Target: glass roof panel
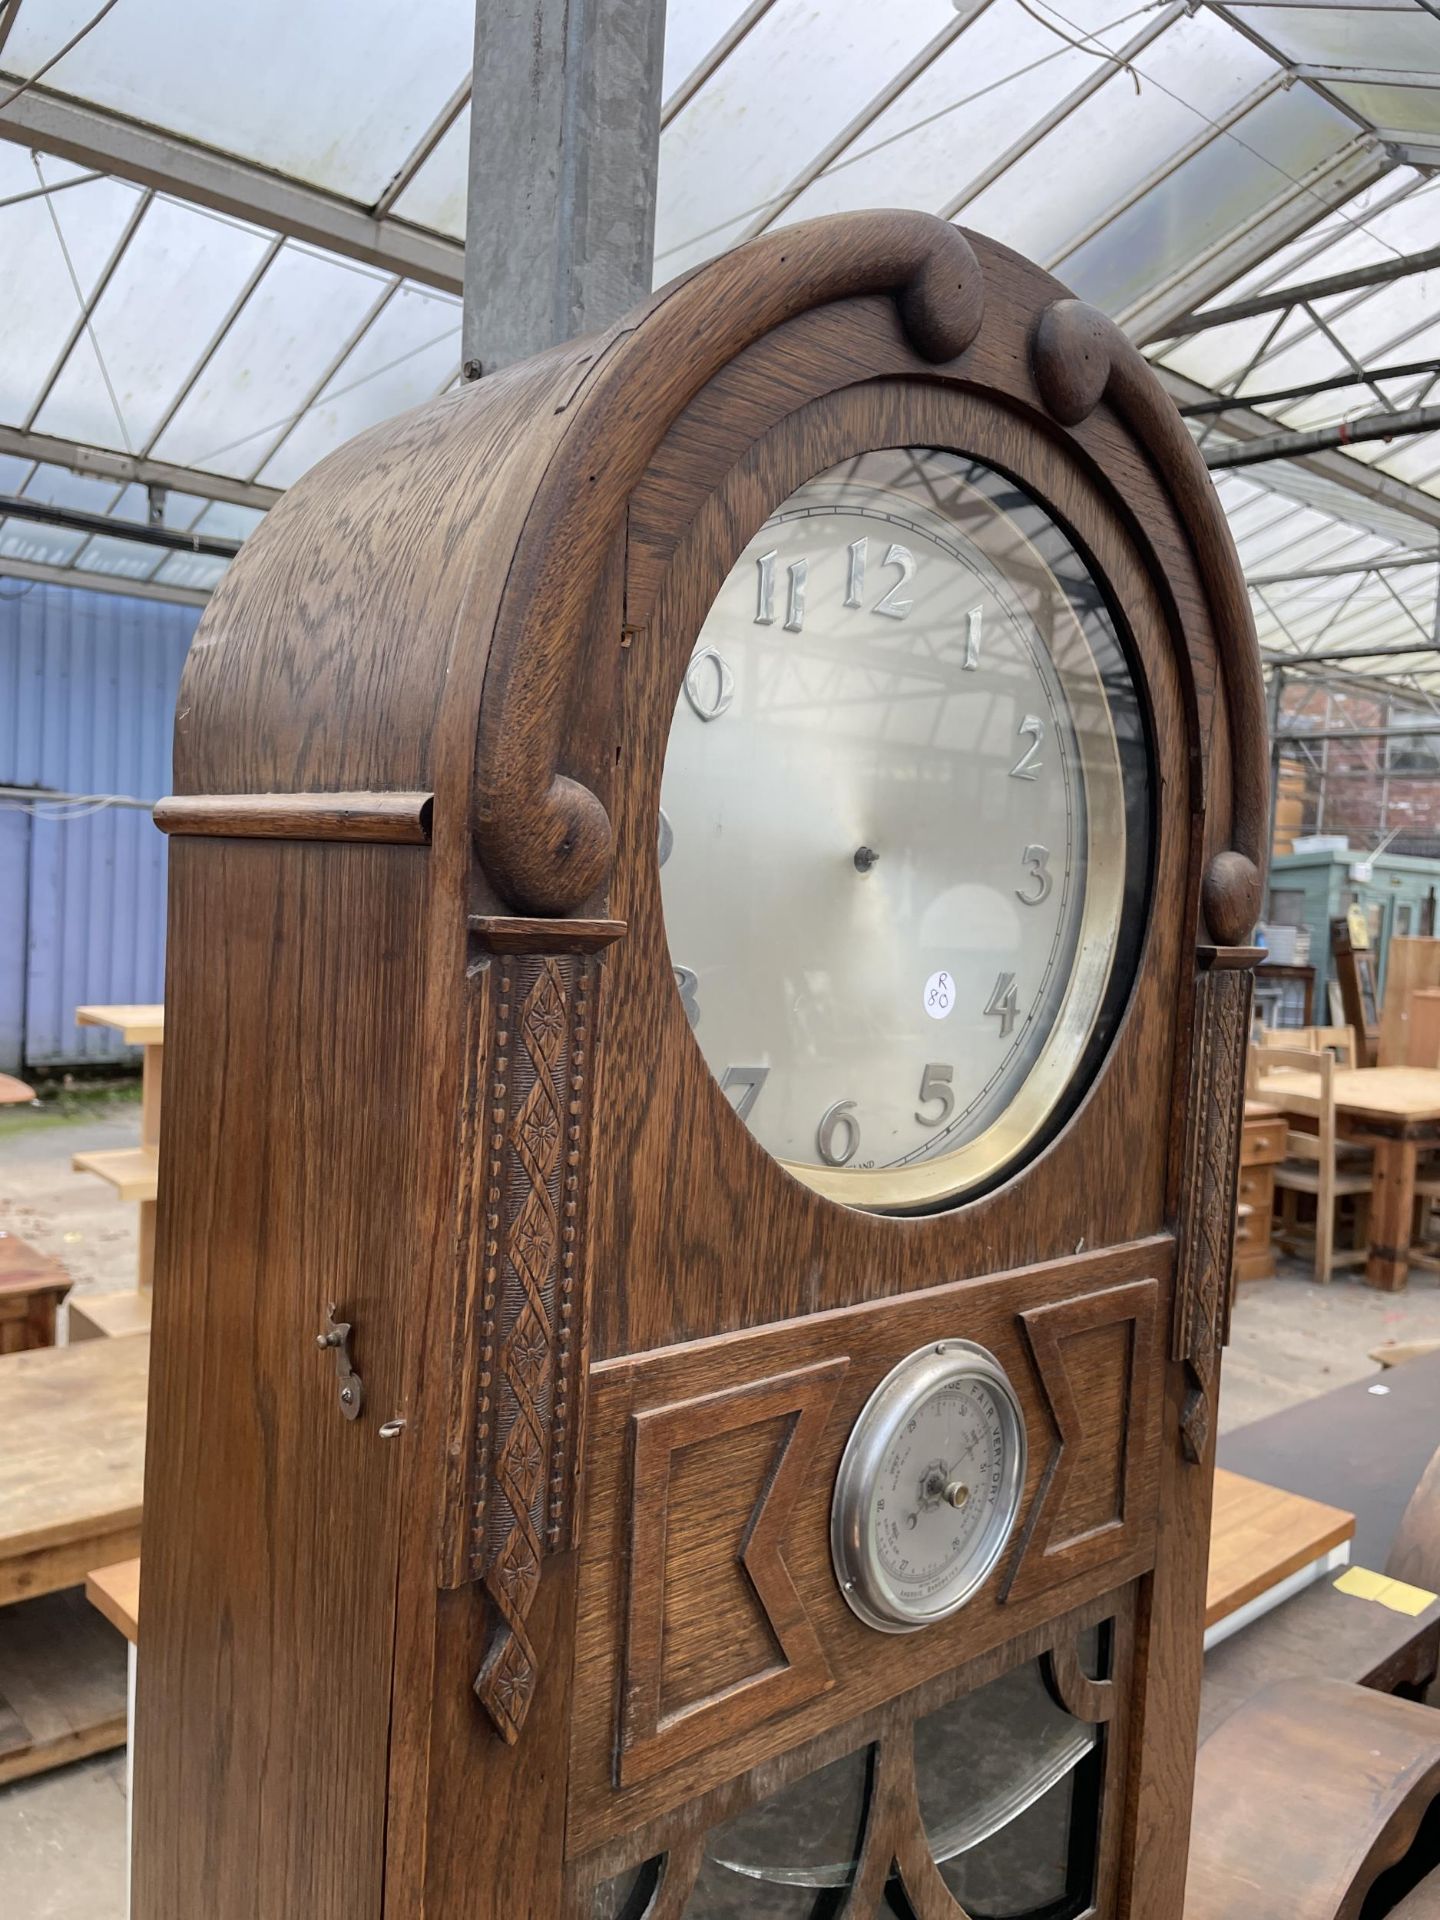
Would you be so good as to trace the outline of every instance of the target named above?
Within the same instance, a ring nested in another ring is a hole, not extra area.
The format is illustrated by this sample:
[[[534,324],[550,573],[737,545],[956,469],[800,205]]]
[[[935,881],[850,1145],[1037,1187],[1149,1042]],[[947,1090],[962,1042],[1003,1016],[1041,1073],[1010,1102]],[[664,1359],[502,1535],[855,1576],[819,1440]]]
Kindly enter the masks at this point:
[[[1354,125],[1305,88],[1272,94],[1241,119],[1231,131],[1218,136],[1094,238],[1058,264],[1057,272],[1076,292],[1113,312],[1121,312],[1161,281],[1292,188],[1301,177],[1354,139]]]
[[[1326,270],[1327,248],[1345,234],[1363,230],[1383,216],[1381,212],[1413,190],[1422,177],[1410,168],[1395,168],[1333,210],[1322,214],[1293,241],[1265,256],[1263,260],[1226,286],[1223,291],[1204,303],[1207,307],[1226,304],[1282,283],[1315,278]]]
[[[5,292],[0,301],[0,420],[23,423],[39,396],[80,309],[65,257],[66,248],[84,296],[92,294],[140,199],[140,190],[115,180],[98,179],[66,190],[50,201],[40,197],[0,208],[0,275]],[[39,182],[28,151],[0,142],[0,199],[34,190]],[[44,180],[73,176],[76,171],[47,160],[42,162]],[[57,237],[51,210],[59,222],[65,248]]]
[[[1419,86],[1343,83],[1331,80],[1326,83],[1333,94],[1381,129],[1411,133],[1424,137],[1440,137],[1440,89]]]
[[[66,565],[88,537],[81,532],[29,521],[3,520],[0,524],[0,558],[10,558],[57,566]]]
[[[464,240],[471,108],[466,106],[396,201],[393,210],[396,217]]]
[[[104,446],[137,449],[160,422],[182,379],[213,336],[264,251],[267,237],[253,229],[158,196],[148,207],[95,309],[91,328],[76,343],[36,423],[42,431]],[[104,362],[104,372],[96,356],[97,343]]]
[[[24,497],[46,504],[95,513],[111,512],[119,490],[115,480],[73,473],[69,469],[42,463],[35,470],[24,489]]]
[[[0,494],[14,495],[19,492],[32,469],[33,463],[19,456],[0,454]]]
[[[1384,360],[1397,358],[1408,360],[1420,357],[1415,344],[1440,314],[1440,268],[1427,273],[1410,275],[1385,284],[1366,297],[1347,296],[1348,310],[1326,315],[1327,323],[1344,346],[1364,364],[1381,364]]]
[[[128,579],[147,580],[158,570],[165,557],[163,550],[129,539],[97,535],[89,540],[75,555],[73,563],[79,569]]]
[[[1267,354],[1277,353],[1290,340],[1311,325],[1301,313],[1286,318],[1266,349],[1266,342],[1275,327],[1276,313],[1270,313],[1206,330],[1176,344],[1163,354],[1165,364],[1206,386],[1224,391],[1265,347]],[[1249,376],[1243,386],[1258,391],[1273,383],[1258,368],[1265,363],[1257,360],[1257,371]]]
[[[1206,12],[1181,21],[1136,59],[1133,72],[1120,71],[964,210],[966,222],[986,232],[1004,235],[1007,243],[1049,265],[1089,225],[1205,131],[1216,116],[1235,105],[1276,70],[1273,62]]]
[[[264,512],[235,503],[225,502],[210,502],[205,504],[204,510],[193,523],[194,530],[205,535],[226,538],[245,539],[264,519]]]
[[[177,413],[155,444],[155,457],[220,473],[251,474],[390,283],[384,275],[288,243],[275,257]]]
[[[656,232],[656,280],[659,284],[729,246],[770,209],[817,153],[873,100],[881,87],[922,47],[957,20],[951,0],[911,0],[907,6],[876,6],[869,0],[831,0],[820,14],[813,0],[777,0],[715,74],[669,125],[661,139]]]
[[[153,577],[160,582],[190,589],[211,590],[223,576],[228,564],[226,560],[208,555],[177,552],[167,555]]]
[[[1435,490],[1433,479],[1440,466],[1440,437],[1432,433],[1413,437],[1404,441],[1388,443],[1378,442],[1356,452],[1368,451],[1373,461],[1389,473]]]
[[[1097,68],[1097,55],[1059,42],[1049,28],[1013,0],[996,0],[842,155],[781,217],[782,224],[836,211],[905,204],[936,212],[959,196],[969,181]],[[1113,18],[1115,0],[1102,11]]]
[[[460,351],[460,310],[458,302],[406,285],[388,304],[357,346],[336,371],[317,402],[279,443],[258,477],[267,485],[287,486],[316,461],[370,425],[435,397],[448,382],[458,363]]]
[[[666,0],[665,37],[662,98],[668,100],[683,82],[687,80],[745,12],[745,0]]]
[[[243,7],[195,6],[195,0],[128,0],[103,20],[46,76],[45,85],[371,205],[433,122],[472,65],[475,25],[474,0],[431,0],[399,10],[383,0],[249,0]],[[95,0],[44,0],[43,6],[21,6],[2,58],[6,71],[28,76],[95,15]],[[223,85],[206,84],[206,76],[223,76]]]
[[[1235,18],[1255,30],[1291,60],[1330,66],[1382,68],[1397,70],[1440,70],[1440,21],[1417,10],[1385,11],[1351,5],[1322,7],[1261,7],[1241,5],[1230,8]]]

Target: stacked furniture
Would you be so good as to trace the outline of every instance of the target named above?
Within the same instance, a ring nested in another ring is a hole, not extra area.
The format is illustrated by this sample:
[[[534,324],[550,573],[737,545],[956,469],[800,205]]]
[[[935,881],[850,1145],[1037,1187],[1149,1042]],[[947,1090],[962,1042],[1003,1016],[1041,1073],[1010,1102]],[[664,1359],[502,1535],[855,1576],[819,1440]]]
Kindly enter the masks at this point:
[[[138,1147],[76,1153],[71,1165],[106,1180],[122,1199],[139,1205],[139,1244],[136,1287],[104,1294],[84,1295],[70,1303],[70,1339],[76,1341],[106,1336],[147,1332],[150,1324],[150,1292],[153,1273],[164,1033],[162,1005],[87,1005],[76,1009],[77,1024],[109,1028],[119,1033],[127,1045],[143,1048],[141,1135]]]

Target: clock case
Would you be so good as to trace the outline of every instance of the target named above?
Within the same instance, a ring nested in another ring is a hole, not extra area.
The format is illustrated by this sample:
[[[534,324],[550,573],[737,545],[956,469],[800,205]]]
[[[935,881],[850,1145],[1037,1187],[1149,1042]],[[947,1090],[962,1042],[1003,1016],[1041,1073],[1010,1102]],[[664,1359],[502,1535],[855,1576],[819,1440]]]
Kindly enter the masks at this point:
[[[681,1915],[714,1827],[841,1754],[867,1752],[869,1791],[855,1878],[826,1911],[871,1920],[888,1884],[921,1920],[961,1913],[924,1844],[911,1729],[917,1718],[1029,1661],[1102,1745],[1083,1912],[1180,1920],[1190,1810],[1219,1349],[1226,1335],[1238,1122],[1265,832],[1265,725],[1257,654],[1239,567],[1202,460],[1147,364],[1110,323],[1008,249],[917,213],[866,213],[782,230],[673,283],[602,336],[557,348],[360,436],[297,483],[244,548],[200,623],[178,700],[171,833],[166,1131],[162,1142],[138,1709],[134,1910],[138,1920],[205,1911],[215,1920],[589,1920],[595,1887],[650,1860],[635,1900],[650,1920]],[[856,1213],[802,1187],[753,1143],[701,1061],[670,977],[654,833],[664,745],[690,648],[737,552],[798,484],[861,448],[952,447],[1009,473],[1061,520],[1111,597],[1149,713],[1156,801],[1150,918],[1128,1011],[1084,1099],[1043,1151],[985,1197],[922,1218]],[[1024,1404],[1030,1453],[1016,1533],[987,1584],[955,1617],[914,1635],[878,1636],[847,1609],[829,1564],[829,1498],[846,1435],[873,1387],[906,1352],[946,1336],[976,1340],[999,1358]],[[1109,1657],[1092,1672],[1077,1649],[1098,1622]]]

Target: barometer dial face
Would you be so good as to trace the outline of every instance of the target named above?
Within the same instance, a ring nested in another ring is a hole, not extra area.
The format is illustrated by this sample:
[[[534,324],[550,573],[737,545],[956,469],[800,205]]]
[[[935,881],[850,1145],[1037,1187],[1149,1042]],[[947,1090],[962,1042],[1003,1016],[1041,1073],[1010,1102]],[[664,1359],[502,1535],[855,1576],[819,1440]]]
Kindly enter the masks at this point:
[[[678,699],[664,770],[658,836],[661,888],[675,986],[705,1060],[754,1138],[800,1177],[831,1197],[878,1208],[922,1207],[989,1185],[1060,1120],[1113,1033],[1135,969],[1149,872],[1149,766],[1138,699],[1105,597],[1061,527],[1010,479],[958,454],[893,448],[862,455],[807,482],[769,519],[736,562],[703,624]]]
[[[1025,1475],[1026,1435],[1018,1399],[998,1362],[983,1348],[958,1340],[930,1344],[907,1357],[884,1379],[858,1418],[841,1460],[832,1509],[832,1555],[846,1601],[867,1624],[888,1632],[908,1632],[951,1615],[976,1591],[996,1564],[1014,1526]]]

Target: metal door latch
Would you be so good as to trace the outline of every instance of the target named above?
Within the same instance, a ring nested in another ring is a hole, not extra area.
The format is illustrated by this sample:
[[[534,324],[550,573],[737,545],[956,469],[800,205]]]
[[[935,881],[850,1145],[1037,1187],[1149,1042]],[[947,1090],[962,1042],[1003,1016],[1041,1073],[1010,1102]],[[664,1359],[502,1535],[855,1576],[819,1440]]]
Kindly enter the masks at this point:
[[[352,1365],[349,1349],[349,1341],[352,1330],[351,1323],[337,1322],[335,1318],[336,1309],[333,1303],[327,1309],[326,1330],[315,1337],[317,1348],[334,1350],[340,1407],[343,1417],[352,1421],[360,1416],[364,1403],[364,1389],[362,1380]]]

